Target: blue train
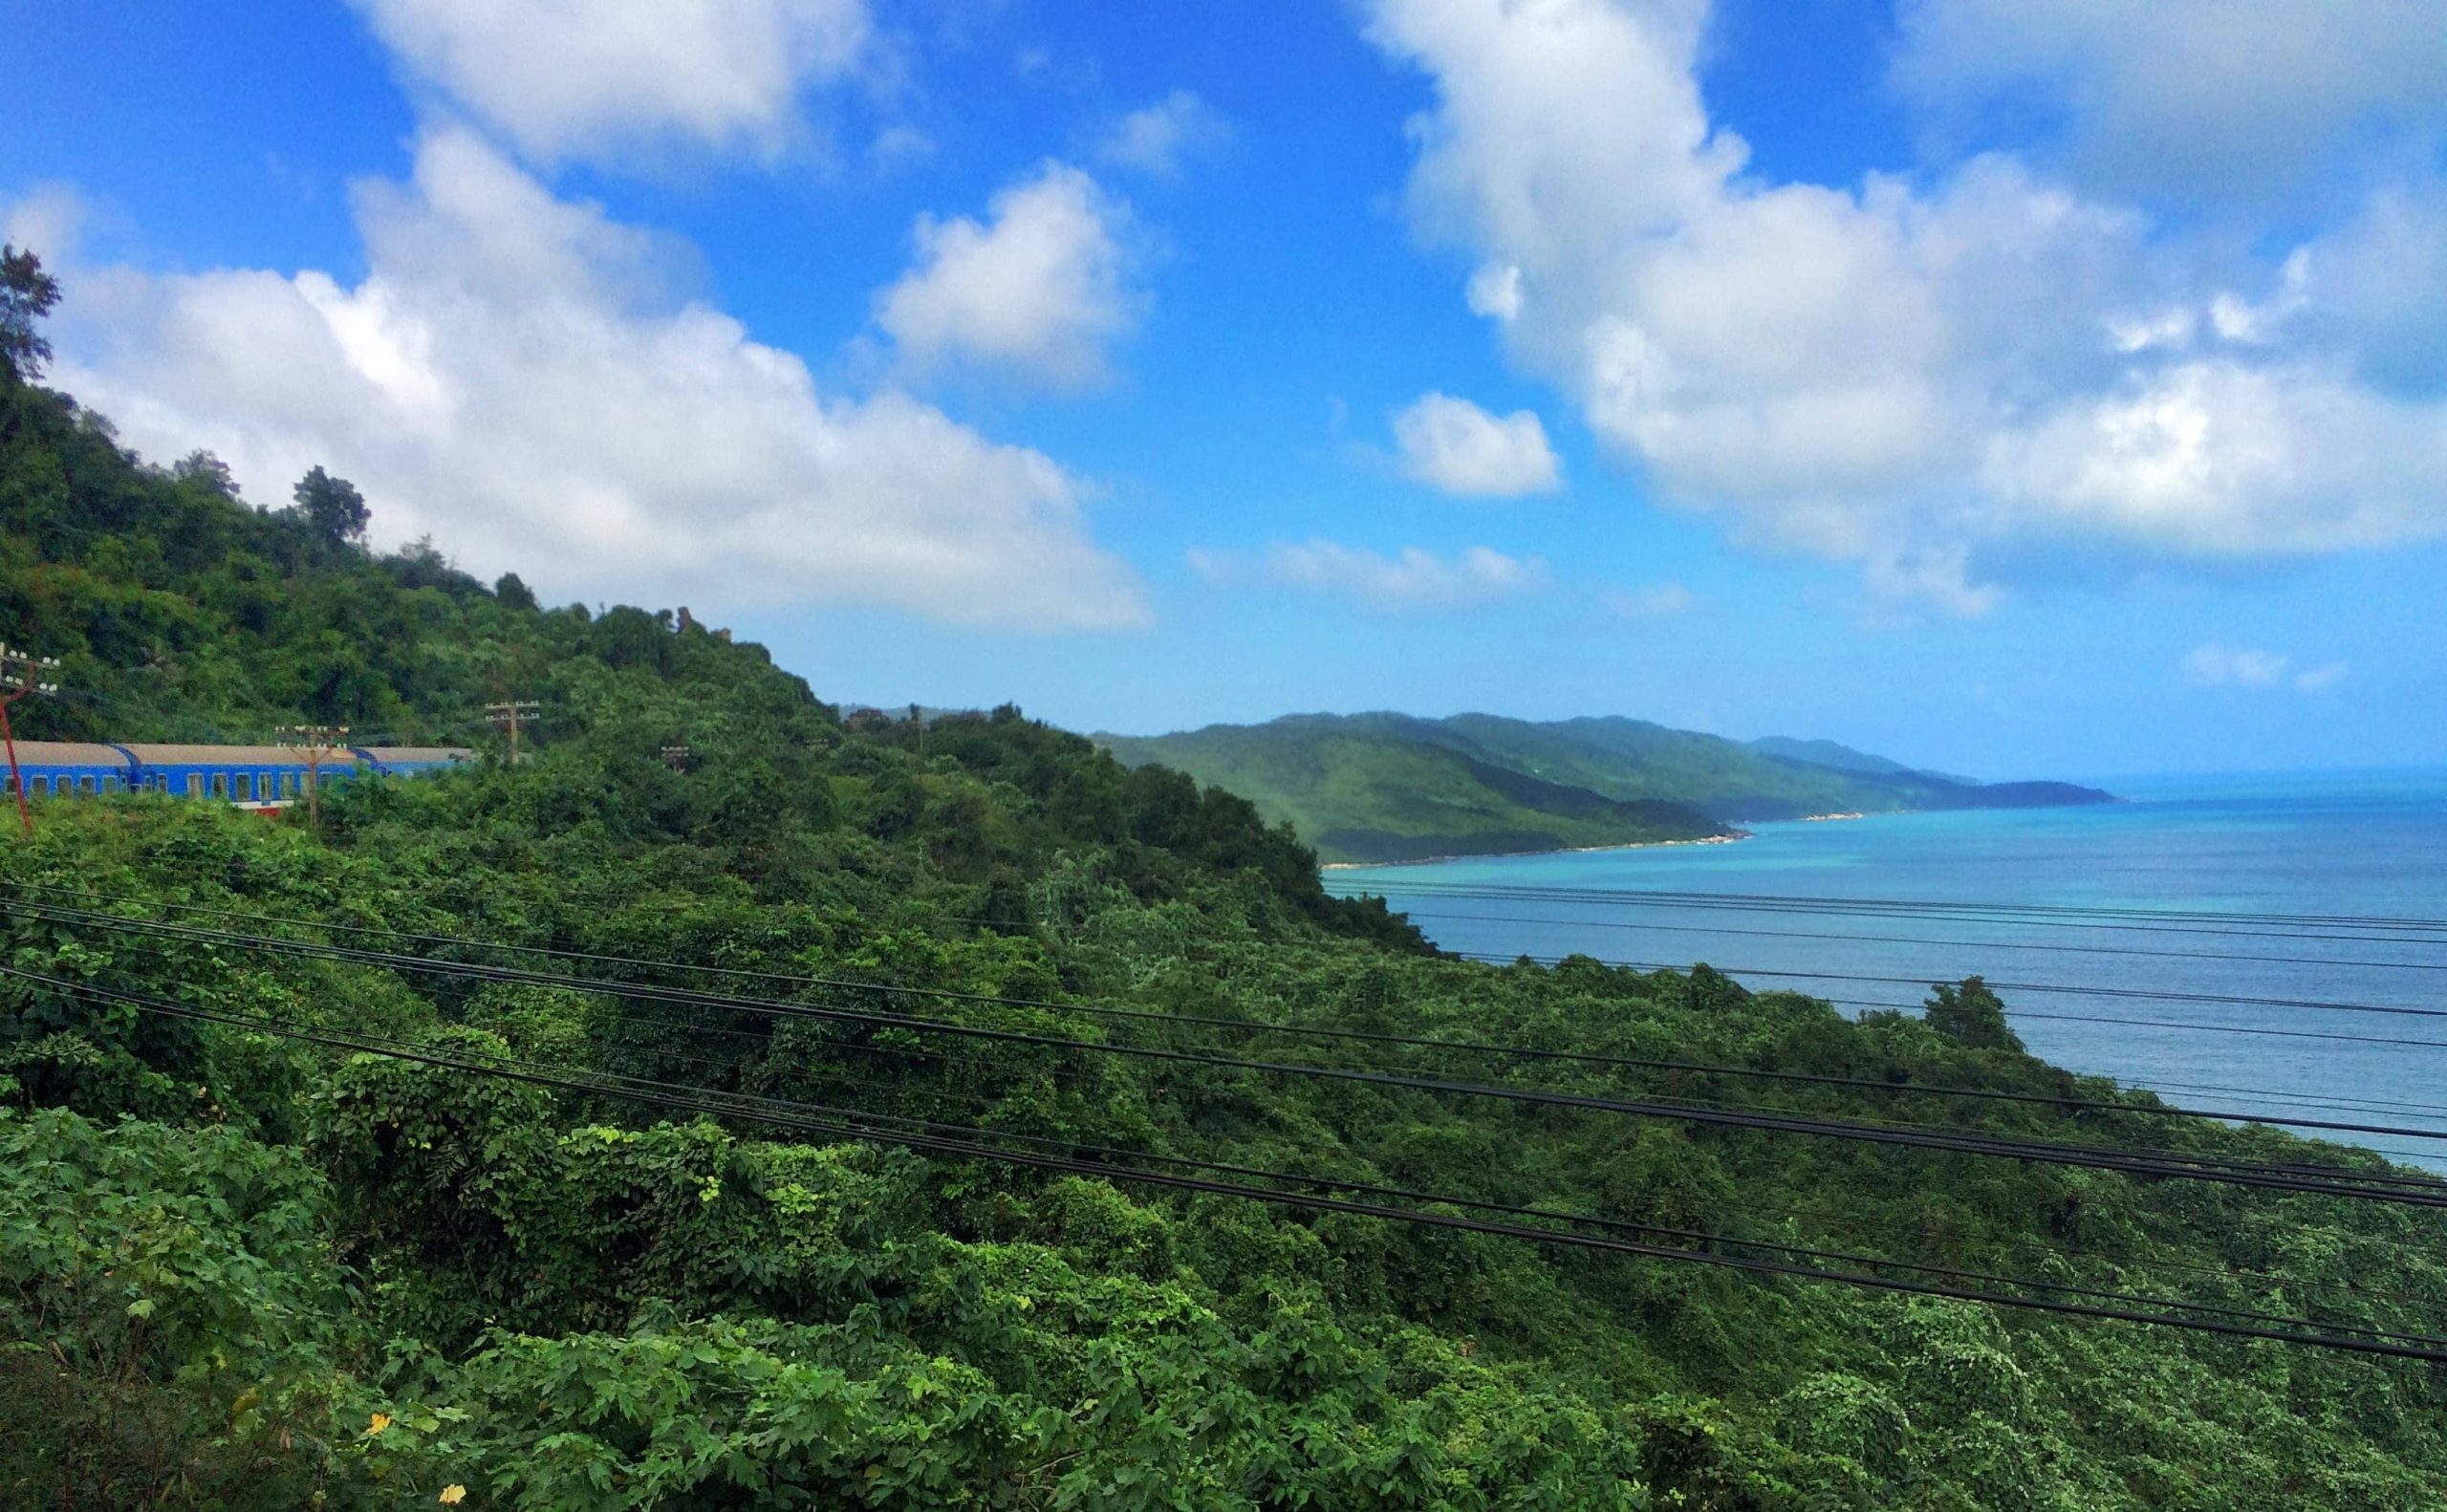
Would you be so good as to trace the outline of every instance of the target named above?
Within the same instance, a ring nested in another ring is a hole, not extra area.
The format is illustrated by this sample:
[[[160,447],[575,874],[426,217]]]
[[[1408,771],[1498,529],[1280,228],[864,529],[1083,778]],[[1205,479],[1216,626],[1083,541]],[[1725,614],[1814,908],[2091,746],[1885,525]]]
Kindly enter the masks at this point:
[[[14,798],[19,775],[30,797],[92,795],[114,792],[149,791],[182,798],[225,802],[251,808],[277,808],[304,795],[310,769],[303,751],[276,746],[17,742],[15,777],[0,771],[8,797]],[[316,779],[323,786],[360,774],[415,776],[474,760],[473,750],[438,746],[335,747],[323,756]]]

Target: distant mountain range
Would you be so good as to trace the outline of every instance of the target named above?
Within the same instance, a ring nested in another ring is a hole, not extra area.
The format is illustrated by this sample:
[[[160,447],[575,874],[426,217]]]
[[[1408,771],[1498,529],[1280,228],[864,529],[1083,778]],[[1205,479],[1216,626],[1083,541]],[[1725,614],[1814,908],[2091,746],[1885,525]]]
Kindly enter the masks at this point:
[[[1251,798],[1270,820],[1290,820],[1326,861],[1373,862],[1730,837],[1742,822],[1901,810],[2066,806],[2114,801],[2102,790],[2055,782],[1981,783],[1920,769],[1830,742],[1774,737],[1744,743],[1617,716],[1538,723],[1474,714],[1431,720],[1393,713],[1295,715],[1256,725],[1217,725],[1157,737],[1094,736],[1126,765],[1162,764]]]

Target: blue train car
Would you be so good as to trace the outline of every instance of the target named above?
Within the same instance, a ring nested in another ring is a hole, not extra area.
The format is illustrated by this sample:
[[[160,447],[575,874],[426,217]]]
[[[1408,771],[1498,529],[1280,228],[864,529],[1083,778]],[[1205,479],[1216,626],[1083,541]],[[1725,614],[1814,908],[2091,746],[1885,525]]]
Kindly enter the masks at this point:
[[[126,747],[103,744],[22,741],[15,743],[16,764],[29,797],[128,791],[138,785],[138,763]],[[15,797],[17,778],[0,772],[8,796]]]
[[[302,752],[280,746],[134,744],[122,747],[136,762],[139,788],[178,797],[217,800],[246,805],[281,803],[303,794],[308,769]],[[345,752],[334,751],[324,761],[319,779],[326,784],[345,774],[354,764]]]
[[[465,748],[435,746],[379,746],[332,749],[312,771],[302,752],[292,747],[233,745],[18,742],[17,766],[29,797],[79,796],[142,790],[178,798],[223,802],[249,808],[279,808],[303,796],[310,779],[324,787],[358,775],[413,776],[471,761],[475,753]],[[15,780],[2,777],[11,797],[15,795]]]
[[[418,775],[432,771],[444,769],[472,761],[476,753],[466,748],[441,746],[368,746],[351,748],[352,753],[379,775],[391,776]]]

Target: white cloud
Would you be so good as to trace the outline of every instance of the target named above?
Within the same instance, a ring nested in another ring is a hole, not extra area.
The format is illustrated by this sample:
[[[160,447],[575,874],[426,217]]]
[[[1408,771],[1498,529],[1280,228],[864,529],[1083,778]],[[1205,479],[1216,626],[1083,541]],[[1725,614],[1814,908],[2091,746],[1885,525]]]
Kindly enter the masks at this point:
[[[1514,496],[1555,489],[1561,486],[1559,464],[1537,415],[1526,409],[1500,418],[1465,400],[1430,391],[1397,415],[1392,422],[1404,473],[1450,494],[1476,496]]]
[[[1993,606],[2008,564],[2074,546],[2164,558],[2241,559],[2368,548],[2447,532],[2447,399],[2370,382],[2356,351],[2393,311],[2436,311],[2414,209],[2357,239],[2320,238],[2275,269],[2052,184],[2008,155],[1982,156],[1923,182],[1873,175],[1851,188],[1775,182],[1748,170],[1746,144],[1707,117],[1696,74],[1709,10],[1705,0],[1371,0],[1367,34],[1385,54],[1428,75],[1435,104],[1411,123],[1418,153],[1405,202],[1418,233],[1471,256],[1468,307],[1497,319],[1505,351],[1576,401],[1601,443],[1638,467],[1661,501],[1725,515],[1743,541],[1858,564],[1871,590],[1972,615]],[[2361,312],[2338,286],[2349,277],[2377,301]]]
[[[1413,546],[1390,556],[1319,538],[1301,544],[1276,543],[1253,562],[1235,553],[1193,551],[1187,554],[1192,567],[1210,581],[1227,585],[1249,583],[1338,596],[1378,613],[1469,610],[1532,593],[1551,581],[1551,572],[1543,559],[1513,557],[1483,547],[1469,547],[1447,558]]]
[[[798,127],[801,91],[852,70],[868,47],[872,29],[863,0],[354,0],[411,80],[443,96],[538,162],[600,161],[667,142],[771,152]]]
[[[1465,288],[1465,302],[1473,313],[1507,323],[1520,315],[1522,307],[1521,270],[1513,265],[1486,264],[1476,270]]]
[[[1607,613],[1623,619],[1639,620],[1670,617],[1689,613],[1698,608],[1700,602],[1700,597],[1678,581],[1664,581],[1629,589],[1611,589],[1601,594],[1599,601]]]
[[[2076,169],[2102,185],[2192,198],[2254,197],[2289,187],[2356,140],[2386,132],[2420,134],[2447,121],[2447,44],[2436,0],[1907,0],[1898,10],[1901,37],[1895,78],[1921,101],[1969,117],[2001,103],[2062,117]]]
[[[34,253],[54,270],[75,259],[91,211],[84,199],[72,185],[59,183],[37,184],[16,201],[0,205],[0,242]]]
[[[2212,641],[2197,648],[2184,659],[2181,669],[2188,680],[2202,686],[2263,689],[2289,686],[2300,691],[2322,691],[2342,681],[2349,669],[2345,661],[2333,661],[2297,672],[2292,670],[2289,657],[2262,650],[2232,649]]]
[[[101,268],[77,273],[78,338],[59,382],[116,420],[126,441],[160,458],[205,446],[225,458],[252,497],[278,502],[309,465],[326,464],[363,487],[382,540],[431,533],[454,557],[486,573],[512,567],[549,593],[756,608],[825,602],[880,603],[943,621],[1054,629],[1133,624],[1146,615],[1134,575],[1087,538],[1079,482],[1040,452],[996,443],[897,392],[858,401],[822,396],[796,356],[755,342],[732,317],[663,295],[654,275],[655,240],[589,205],[558,200],[469,133],[445,130],[418,143],[413,184],[360,183],[355,193],[368,272],[352,288],[324,273],[233,270],[165,277]]]
[[[906,363],[920,372],[957,363],[1031,378],[1064,390],[1093,386],[1108,378],[1108,348],[1136,329],[1148,301],[1137,283],[1142,261],[1127,207],[1074,166],[1049,161],[1029,177],[999,191],[989,204],[989,220],[920,218],[914,232],[919,263],[877,297],[877,322],[894,338]]]
[[[1110,127],[1096,143],[1095,154],[1102,162],[1162,178],[1176,177],[1188,158],[1221,146],[1230,139],[1230,127],[1223,117],[1192,92],[1176,89],[1159,101],[1125,115]]]
[[[2432,179],[2383,187],[2349,222],[2313,240],[2288,267],[2298,279],[2285,313],[2306,339],[2326,347],[2374,387],[2416,395],[2436,395],[2447,389],[2447,180]]]

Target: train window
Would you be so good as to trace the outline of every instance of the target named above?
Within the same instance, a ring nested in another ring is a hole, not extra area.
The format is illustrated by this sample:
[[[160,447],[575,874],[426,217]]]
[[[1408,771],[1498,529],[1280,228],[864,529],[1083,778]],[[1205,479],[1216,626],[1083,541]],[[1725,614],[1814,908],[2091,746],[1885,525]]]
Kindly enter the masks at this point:
[[[229,788],[228,775],[225,773],[214,773],[209,776],[211,795],[217,799],[227,799],[229,795]]]
[[[77,781],[77,790],[81,793],[90,795],[97,791],[97,779],[91,775],[81,776]]]
[[[205,780],[201,773],[190,772],[186,776],[186,795],[191,798],[203,797],[205,790]]]
[[[31,780],[31,791],[36,794],[48,795],[51,790],[51,779],[47,776],[36,776]]]

